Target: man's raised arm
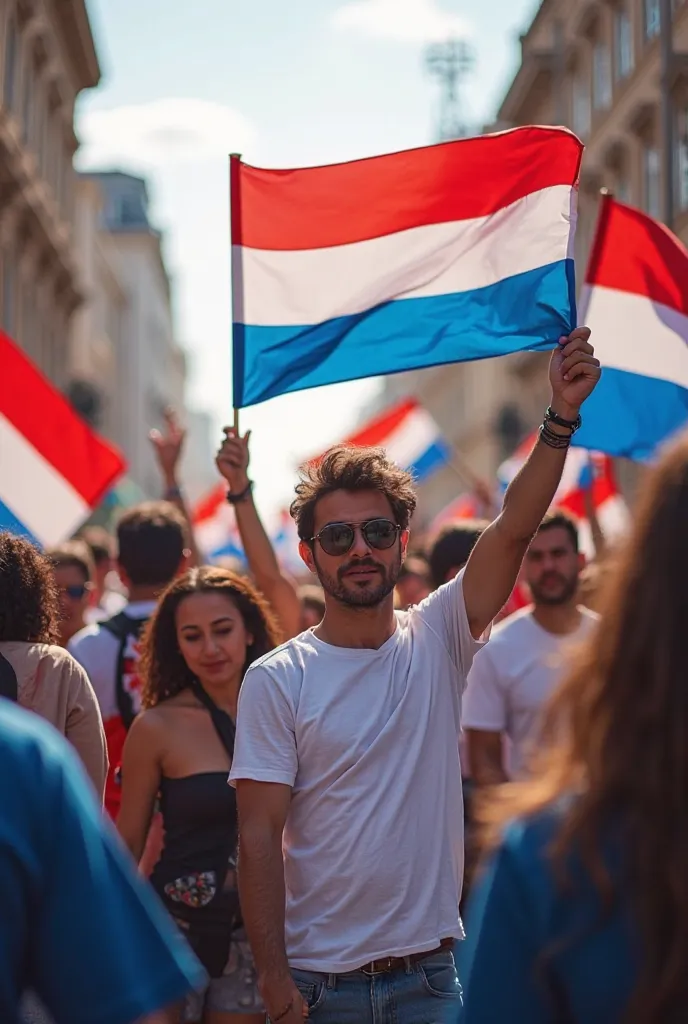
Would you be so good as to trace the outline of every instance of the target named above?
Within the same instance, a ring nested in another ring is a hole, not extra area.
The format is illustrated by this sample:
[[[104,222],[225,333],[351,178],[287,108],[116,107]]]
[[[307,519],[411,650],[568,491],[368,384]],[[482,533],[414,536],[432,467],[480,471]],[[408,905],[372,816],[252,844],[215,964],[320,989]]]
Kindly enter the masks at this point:
[[[578,327],[568,338],[562,338],[550,361],[549,377],[552,389],[551,403],[537,442],[530,456],[507,490],[501,514],[482,534],[470,557],[464,574],[463,587],[468,619],[473,636],[478,638],[506,603],[513,589],[526,549],[552,502],[560,481],[571,436],[582,404],[592,391],[600,377],[600,365],[589,342],[590,330]]]

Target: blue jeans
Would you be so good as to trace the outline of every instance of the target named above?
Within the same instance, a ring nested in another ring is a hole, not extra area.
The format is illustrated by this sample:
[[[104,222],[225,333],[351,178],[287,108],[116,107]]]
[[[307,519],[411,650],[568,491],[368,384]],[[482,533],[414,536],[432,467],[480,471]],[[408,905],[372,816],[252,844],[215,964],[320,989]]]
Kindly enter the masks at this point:
[[[293,978],[309,1009],[309,1020],[316,1024],[458,1024],[462,1006],[462,992],[451,948],[414,963],[407,962],[407,967],[393,972],[369,976],[359,971],[344,974],[332,975],[292,969]]]

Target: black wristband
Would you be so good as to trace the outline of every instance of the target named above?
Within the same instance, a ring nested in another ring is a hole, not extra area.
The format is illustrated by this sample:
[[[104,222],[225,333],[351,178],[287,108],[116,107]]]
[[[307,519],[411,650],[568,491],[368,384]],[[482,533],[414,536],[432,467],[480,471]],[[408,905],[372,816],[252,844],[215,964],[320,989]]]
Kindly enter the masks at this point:
[[[253,481],[249,480],[243,491],[235,494],[230,491],[227,492],[226,497],[227,502],[231,505],[235,505],[244,501],[252,494],[253,486]]]
[[[559,426],[569,429],[573,435],[582,425],[582,419],[580,413],[574,421],[567,420],[557,414],[550,406],[547,409],[545,413],[545,422],[552,422]]]
[[[555,433],[547,427],[547,422],[544,422],[539,429],[539,439],[548,446],[555,449],[560,450],[568,449],[571,444],[571,435],[567,436],[563,436]]]

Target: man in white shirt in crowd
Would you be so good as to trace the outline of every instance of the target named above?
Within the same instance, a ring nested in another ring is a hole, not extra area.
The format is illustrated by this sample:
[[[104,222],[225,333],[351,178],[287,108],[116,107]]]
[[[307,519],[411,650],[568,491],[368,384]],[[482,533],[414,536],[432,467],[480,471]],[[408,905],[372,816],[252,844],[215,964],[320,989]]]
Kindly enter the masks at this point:
[[[240,823],[239,881],[243,917],[250,938],[263,999],[272,1024],[296,1024],[310,1014],[322,1024],[456,1024],[461,1004],[461,989],[453,957],[454,942],[463,935],[459,912],[463,865],[463,827],[458,739],[461,727],[461,701],[467,673],[493,619],[510,595],[525,551],[555,493],[580,406],[596,384],[600,371],[584,327],[561,341],[551,360],[552,403],[533,453],[507,492],[502,513],[482,534],[462,572],[412,610],[394,613],[394,589],[408,544],[409,524],[416,500],[410,476],[375,449],[335,448],[317,463],[305,467],[292,510],[299,531],[301,557],[318,578],[327,598],[324,620],[251,666],[241,689],[231,780],[236,783]]]
[[[119,576],[129,595],[129,602],[121,612],[109,619],[86,627],[74,636],[67,648],[86,671],[98,699],[106,735],[110,765],[105,793],[105,807],[113,819],[117,818],[122,797],[117,777],[127,731],[140,708],[140,681],[138,671],[138,641],[143,627],[154,611],[158,596],[185,566],[189,555],[187,526],[182,514],[170,501],[147,502],[131,509],[122,516],[117,527],[117,568]]]
[[[494,629],[489,647],[479,653],[473,662],[464,699],[463,724],[468,736],[469,757],[474,781],[479,785],[500,783],[525,772],[529,746],[535,734],[542,707],[560,679],[568,651],[584,638],[596,619],[596,615],[577,603],[579,576],[585,564],[584,556],[580,553],[577,526],[564,512],[554,512],[545,517],[525,556],[522,575],[530,590],[533,604],[507,619]]]

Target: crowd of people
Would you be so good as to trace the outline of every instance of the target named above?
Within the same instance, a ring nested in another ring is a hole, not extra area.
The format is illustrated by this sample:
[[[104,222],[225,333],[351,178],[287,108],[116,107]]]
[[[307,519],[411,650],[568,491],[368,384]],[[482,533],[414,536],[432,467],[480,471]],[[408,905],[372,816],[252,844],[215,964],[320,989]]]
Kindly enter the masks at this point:
[[[652,469],[625,550],[609,550],[593,520],[597,558],[586,565],[574,519],[550,509],[582,404],[600,375],[587,330],[563,339],[550,364],[552,399],[536,445],[493,522],[453,521],[420,548],[409,531],[417,500],[412,479],[380,450],[338,447],[302,469],[291,510],[311,583],[299,585],[280,566],[254,503],[249,472],[250,436],[227,429],[216,459],[241,536],[247,566],[203,565],[177,474],[184,434],[173,415],[153,439],[161,471],[163,498],[125,511],[113,537],[92,526],[56,550],[39,552],[28,540],[0,532],[0,758],[7,783],[0,806],[0,1019],[16,1024],[275,1024],[312,1020],[327,1024],[492,1024],[496,1021],[667,1024],[687,1020],[688,895],[685,867],[688,718],[681,628],[687,612],[688,439],[679,440]]]

